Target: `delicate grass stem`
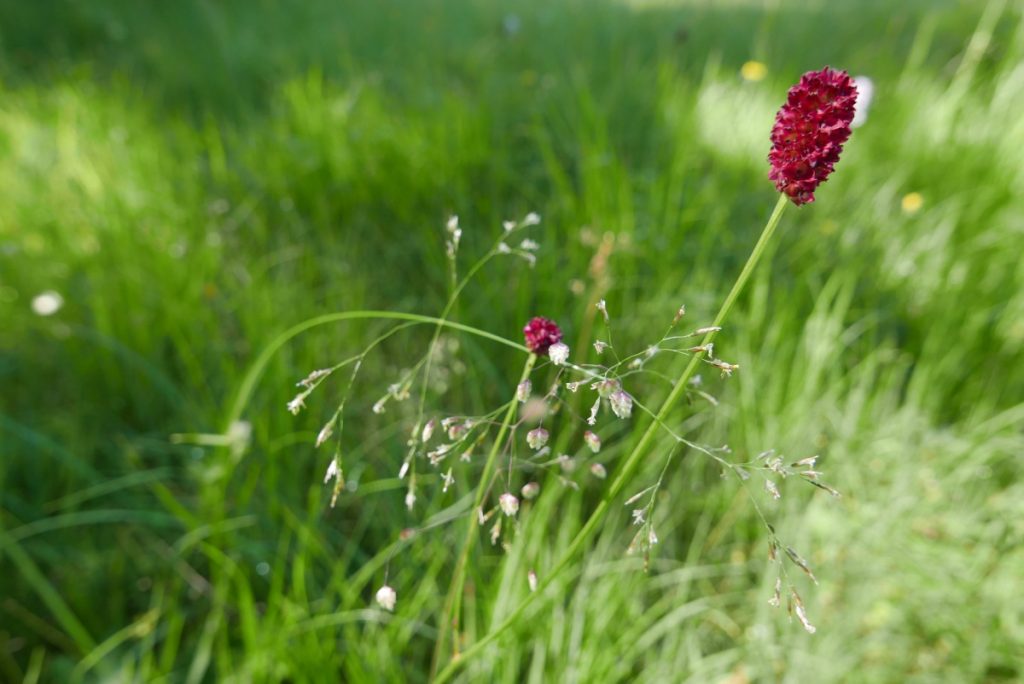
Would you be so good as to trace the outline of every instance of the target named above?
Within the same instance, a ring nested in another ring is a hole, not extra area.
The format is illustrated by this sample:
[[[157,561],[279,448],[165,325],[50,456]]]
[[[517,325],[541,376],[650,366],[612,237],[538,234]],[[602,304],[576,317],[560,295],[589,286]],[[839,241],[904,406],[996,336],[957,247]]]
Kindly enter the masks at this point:
[[[453,659],[437,675],[433,680],[436,684],[449,680],[461,665],[465,663],[518,621],[535,598],[543,594],[594,533],[608,511],[614,498],[620,494],[639,465],[657,435],[660,423],[665,421],[678,402],[686,393],[688,383],[700,363],[700,355],[694,354],[654,418],[649,424],[639,441],[626,458],[598,505],[558,560],[541,581],[536,591],[532,592],[500,623],[458,657]],[[776,229],[789,200],[785,195],[781,195],[758,240],[714,320],[713,327],[720,327],[744,288]],[[706,345],[713,341],[716,331],[711,331],[704,336],[701,344]]]
[[[505,415],[487,458],[479,482],[467,525],[466,533],[454,571],[442,614],[432,665],[432,673],[440,665],[449,635],[452,634],[454,657],[457,657],[457,636],[453,635],[458,622],[468,559],[476,539],[479,526],[479,512],[490,485],[505,436],[515,416],[519,402],[513,398],[509,403]],[[536,354],[530,354],[524,366],[521,377],[517,385],[527,379],[532,371],[537,359]]]
[[[362,319],[377,320],[402,320],[425,324],[434,324],[470,334],[502,344],[524,352],[529,352],[525,346],[489,332],[476,328],[437,317],[393,311],[367,310],[358,310],[325,314],[305,320],[280,333],[267,344],[247,370],[223,423],[223,431],[227,432],[232,422],[240,419],[254,392],[259,379],[276,352],[290,340],[315,327],[337,322]]]

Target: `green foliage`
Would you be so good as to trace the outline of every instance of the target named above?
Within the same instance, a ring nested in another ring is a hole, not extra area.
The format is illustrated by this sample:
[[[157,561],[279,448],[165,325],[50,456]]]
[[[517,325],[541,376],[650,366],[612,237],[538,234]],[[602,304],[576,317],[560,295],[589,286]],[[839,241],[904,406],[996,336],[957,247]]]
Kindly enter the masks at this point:
[[[465,670],[465,681],[1009,681],[1024,677],[1024,614],[1017,587],[1024,568],[1024,404],[1024,268],[1020,259],[1024,131],[1024,35],[1019,8],[1004,2],[709,2],[305,2],[47,2],[0,4],[0,598],[0,680],[424,681],[462,526],[449,523],[399,541],[400,530],[469,506],[471,481],[406,512],[398,472],[404,441],[394,416],[368,410],[430,336],[415,328],[384,344],[362,372],[347,418],[347,491],[332,511],[321,479],[329,456],[311,445],[343,386],[331,380],[298,418],[283,409],[306,373],[357,353],[382,325],[359,320],[310,330],[274,354],[242,413],[253,433],[228,439],[232,405],[254,360],[285,328],[322,313],[376,307],[435,315],[446,298],[443,222],[452,211],[461,216],[466,256],[485,250],[506,218],[541,212],[539,263],[497,260],[458,305],[454,319],[513,339],[530,314],[557,318],[573,340],[588,339],[594,296],[607,298],[619,347],[639,348],[659,335],[682,302],[697,323],[715,312],[775,201],[765,162],[773,113],[800,72],[830,64],[875,79],[875,104],[814,206],[788,211],[773,248],[716,344],[741,370],[729,381],[705,380],[722,405],[690,422],[692,436],[749,457],[771,447],[795,459],[817,453],[843,500],[787,482],[781,502],[761,501],[781,534],[810,560],[822,585],[800,590],[819,632],[812,637],[767,604],[772,585],[764,533],[745,493],[696,452],[671,469],[657,509],[660,547],[648,576],[625,551],[633,532],[625,506],[609,517],[593,545],[527,618]],[[462,628],[471,642],[525,596],[529,568],[542,574],[582,523],[603,486],[595,478],[579,493],[546,481],[508,554],[478,544]],[[510,397],[523,358],[510,349],[460,335],[467,371],[435,405],[472,411]],[[371,606],[386,567],[400,599],[394,616]],[[33,314],[31,298],[48,289],[61,293],[65,306],[52,317]],[[766,80],[745,83],[737,73],[748,58],[768,64]],[[658,477],[661,451],[637,477],[637,491]],[[911,191],[924,198],[919,212],[900,209]],[[607,233],[607,268],[592,262]]]

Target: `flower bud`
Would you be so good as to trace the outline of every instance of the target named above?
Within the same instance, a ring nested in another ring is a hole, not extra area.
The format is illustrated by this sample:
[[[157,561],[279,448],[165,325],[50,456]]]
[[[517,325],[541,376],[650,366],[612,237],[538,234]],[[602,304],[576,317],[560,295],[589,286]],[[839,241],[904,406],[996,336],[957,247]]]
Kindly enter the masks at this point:
[[[424,426],[422,430],[421,437],[421,441],[425,444],[429,442],[434,432],[436,424],[435,420],[431,418]]]
[[[615,392],[621,389],[621,383],[615,379],[604,379],[597,383],[596,382],[593,388],[597,390],[600,397],[604,398],[608,398]]]
[[[333,421],[324,425],[318,435],[315,445],[316,447],[320,447],[324,443],[333,435]]]
[[[628,419],[631,415],[633,400],[629,394],[621,390],[618,390],[610,395],[609,400],[613,413],[621,419]]]
[[[516,394],[516,398],[519,402],[524,403],[527,401],[530,396],[532,388],[532,384],[530,380],[526,379],[517,386]]]
[[[519,509],[519,501],[513,494],[506,492],[499,497],[499,507],[505,515],[511,517],[516,515]]]
[[[570,351],[569,347],[561,341],[550,346],[548,350],[548,354],[553,364],[557,366],[563,365],[568,359]]]
[[[584,440],[586,444],[591,450],[594,453],[599,453],[601,446],[601,441],[598,435],[589,430],[584,433]]]
[[[527,442],[530,447],[535,450],[539,449],[547,443],[549,436],[549,434],[547,430],[543,428],[537,428],[527,433]]]
[[[521,494],[524,499],[531,500],[537,497],[540,491],[540,485],[536,482],[530,482],[521,487]]]
[[[376,601],[380,607],[387,611],[392,612],[395,607],[397,599],[397,595],[394,589],[387,585],[383,585],[376,593],[375,597]]]
[[[462,422],[458,423],[455,423],[449,426],[447,430],[448,438],[453,442],[457,442],[465,436],[469,429],[469,424]]]

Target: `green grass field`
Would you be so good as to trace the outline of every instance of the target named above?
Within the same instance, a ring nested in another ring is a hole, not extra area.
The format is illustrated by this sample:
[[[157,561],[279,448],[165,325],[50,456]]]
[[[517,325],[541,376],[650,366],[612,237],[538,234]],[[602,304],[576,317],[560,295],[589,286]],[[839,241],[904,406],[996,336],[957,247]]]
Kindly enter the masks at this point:
[[[738,460],[771,448],[796,459],[814,454],[841,499],[787,480],[781,501],[742,487],[697,451],[676,459],[660,491],[655,517],[660,540],[648,574],[626,550],[634,531],[623,495],[586,551],[516,625],[459,672],[462,682],[1006,682],[1024,680],[1024,261],[1024,17],[1017,1],[765,0],[441,2],[38,0],[0,5],[0,681],[426,682],[464,517],[399,541],[400,533],[467,507],[474,482],[467,468],[447,495],[424,463],[417,507],[407,512],[399,473],[407,427],[400,410],[374,415],[370,406],[429,343],[430,328],[403,331],[368,359],[347,408],[345,464],[349,487],[333,510],[322,478],[328,455],[312,445],[345,386],[331,378],[297,418],[284,410],[299,378],[358,352],[386,326],[367,320],[319,326],[285,343],[246,393],[246,374],[281,331],[321,313],[386,308],[436,316],[447,298],[444,221],[459,213],[466,259],[485,251],[506,219],[540,212],[538,264],[499,259],[473,280],[452,318],[514,340],[530,315],[556,317],[581,357],[593,336],[594,300],[607,298],[618,348],[638,350],[657,339],[681,303],[695,326],[711,320],[776,200],[765,160],[774,113],[801,72],[829,64],[875,80],[875,102],[815,204],[787,211],[777,238],[717,342],[721,356],[742,366],[731,380],[703,373],[718,408],[679,410],[676,423],[700,444],[729,444]],[[471,562],[462,629],[467,644],[481,637],[528,594],[527,569],[543,575],[598,501],[608,481],[582,475],[578,492],[551,477],[520,515],[521,529],[507,552],[481,538]],[[470,335],[452,335],[460,359],[429,404],[437,410],[487,411],[511,395],[523,357]],[[753,500],[814,568],[821,585],[796,577],[816,635],[768,604],[776,576]],[[636,476],[636,492],[657,479],[669,446],[660,444]],[[609,441],[601,457],[611,473],[635,436],[626,430]],[[393,615],[373,604],[386,569],[400,599]],[[38,316],[32,300],[47,290],[61,294],[59,312]],[[637,394],[655,407],[667,385],[650,381]],[[740,78],[748,59],[768,65],[763,81]],[[251,436],[229,431],[236,418],[251,424]]]

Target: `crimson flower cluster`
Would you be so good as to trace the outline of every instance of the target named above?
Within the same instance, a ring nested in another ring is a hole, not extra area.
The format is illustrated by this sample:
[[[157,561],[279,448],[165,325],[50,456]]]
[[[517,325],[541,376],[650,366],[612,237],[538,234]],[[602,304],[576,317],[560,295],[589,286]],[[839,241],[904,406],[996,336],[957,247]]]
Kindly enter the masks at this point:
[[[555,322],[543,317],[533,317],[523,329],[526,347],[533,353],[539,356],[547,355],[549,348],[562,340],[562,332]]]
[[[846,71],[837,71],[827,68],[805,73],[798,84],[789,89],[787,101],[779,111],[771,134],[772,148],[769,157],[771,168],[769,176],[779,191],[784,193],[797,205],[813,202],[815,189],[831,174],[847,139],[851,133],[850,125],[853,118],[858,89]]]

